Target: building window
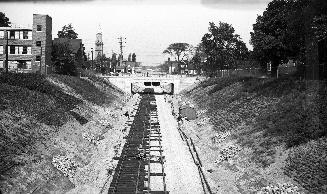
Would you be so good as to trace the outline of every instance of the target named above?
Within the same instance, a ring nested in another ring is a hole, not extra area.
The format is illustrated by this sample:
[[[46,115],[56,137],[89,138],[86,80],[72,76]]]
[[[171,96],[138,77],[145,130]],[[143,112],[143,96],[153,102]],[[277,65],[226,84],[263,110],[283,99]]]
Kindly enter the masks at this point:
[[[18,61],[17,68],[22,69],[26,69],[27,68],[26,61]]]
[[[23,39],[28,39],[29,38],[28,35],[28,31],[23,31]]]
[[[0,38],[3,39],[4,37],[4,31],[0,31]]]
[[[37,25],[37,31],[42,31],[42,25]]]
[[[26,69],[32,70],[30,69],[32,69],[31,62],[32,61],[26,61]]]
[[[36,46],[41,46],[41,41],[36,41]]]
[[[17,69],[17,63],[19,62],[15,61],[8,61],[8,69],[12,71],[13,70]]]
[[[15,31],[15,35],[14,39],[20,39],[20,32],[19,31]]]
[[[9,39],[15,39],[15,31],[10,31],[9,34]]]
[[[15,54],[15,46],[10,46],[9,53],[10,54]]]
[[[4,65],[2,60],[0,60],[0,69],[5,67],[4,66]]]
[[[3,52],[3,48],[5,47],[1,46],[0,47],[0,54],[5,54]]]
[[[36,56],[36,61],[41,61],[41,56]]]
[[[27,46],[23,46],[22,49],[22,54],[27,54]]]
[[[31,47],[29,47],[31,46],[27,47],[27,54],[29,55],[33,54],[31,52]]]

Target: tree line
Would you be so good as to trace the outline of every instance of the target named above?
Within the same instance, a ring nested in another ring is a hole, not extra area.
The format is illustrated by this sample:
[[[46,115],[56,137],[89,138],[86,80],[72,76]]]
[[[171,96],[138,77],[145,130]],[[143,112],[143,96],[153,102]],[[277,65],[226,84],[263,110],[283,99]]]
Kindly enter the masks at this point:
[[[214,75],[217,71],[226,69],[247,68],[254,68],[261,67],[261,71],[267,71],[267,64],[271,64],[271,75],[276,77],[278,66],[291,60],[295,62],[297,67],[297,74],[303,77],[314,78],[326,78],[327,44],[327,0],[273,0],[268,5],[262,15],[258,15],[255,24],[253,24],[253,30],[250,34],[250,44],[254,47],[251,52],[231,25],[222,21],[217,25],[212,22],[209,23],[208,32],[204,34],[199,44],[195,48],[186,43],[173,43],[162,53],[171,55],[178,62],[185,62],[192,65],[198,70],[202,70],[210,75]],[[185,55],[192,55],[188,60],[180,57]]]

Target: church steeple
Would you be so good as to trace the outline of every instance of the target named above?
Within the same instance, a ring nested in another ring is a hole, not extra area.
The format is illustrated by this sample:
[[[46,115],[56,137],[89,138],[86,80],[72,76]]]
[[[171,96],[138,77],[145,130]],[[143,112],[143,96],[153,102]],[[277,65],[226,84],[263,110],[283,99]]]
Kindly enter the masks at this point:
[[[95,58],[97,58],[103,55],[103,45],[102,36],[102,32],[100,24],[99,25],[98,33],[96,34],[95,49]]]

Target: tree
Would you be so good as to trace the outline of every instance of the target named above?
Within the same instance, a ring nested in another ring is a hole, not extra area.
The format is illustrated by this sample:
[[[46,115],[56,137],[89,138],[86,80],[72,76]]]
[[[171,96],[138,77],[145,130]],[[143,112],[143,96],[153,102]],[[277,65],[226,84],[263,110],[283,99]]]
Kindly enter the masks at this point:
[[[120,61],[118,62],[123,61],[123,55],[119,54],[118,57],[118,61]]]
[[[85,54],[83,50],[83,49],[80,48],[80,50],[79,48],[75,56],[75,66],[79,68],[82,68],[84,66],[85,56],[84,56]]]
[[[111,58],[111,62],[113,66],[116,66],[117,64],[117,54],[115,53],[113,53]]]
[[[95,61],[96,72],[97,71],[103,73],[105,73],[107,70],[107,61],[109,61],[109,57],[108,59],[105,54],[101,55],[98,55],[98,56]]]
[[[313,2],[310,4],[312,8],[312,16],[313,14],[312,23],[312,27],[314,31],[314,33],[318,41],[324,40],[327,39],[327,1],[323,0],[310,0]]]
[[[219,26],[216,26],[213,22],[209,22],[209,29],[208,27],[209,32],[205,34],[202,38],[202,43],[204,52],[206,56],[206,61],[204,64],[204,69],[211,74],[215,73],[218,70],[227,69],[231,69],[235,65],[236,61],[242,59],[248,55],[248,50],[245,44],[241,39],[239,35],[235,34],[235,30],[231,25],[227,23],[219,22]]]
[[[169,72],[170,65],[170,61],[166,61],[162,64],[158,65],[158,69],[162,72]]]
[[[9,18],[7,18],[3,12],[0,12],[0,27],[10,27],[11,21],[10,23]]]
[[[112,53],[112,55],[110,61],[111,67],[110,71],[114,71],[115,68],[116,70],[117,62],[117,54],[116,53]]]
[[[179,63],[182,55],[183,58],[184,55],[188,50],[190,46],[188,43],[173,43],[169,45],[163,52],[164,54],[168,54],[175,58]]]
[[[132,55],[132,62],[136,62],[136,54],[134,52]]]
[[[65,25],[63,26],[61,31],[58,31],[58,38],[65,38],[72,39],[76,39],[78,38],[78,34],[76,33],[74,28],[73,28],[71,23],[67,25]]]
[[[201,43],[195,48],[195,52],[190,62],[195,68],[198,72],[202,72],[201,71],[203,68],[203,62],[205,61],[206,57],[205,53],[204,52],[204,48],[202,43]]]
[[[307,46],[308,54],[306,57],[306,66],[311,65],[312,72],[310,72],[311,76],[309,77],[316,79],[316,78],[321,79],[327,79],[327,0],[312,0],[311,7],[311,17],[306,18],[312,18],[311,23],[307,22],[311,25],[311,30],[309,34],[314,37],[311,37],[311,42],[308,42]],[[310,50],[310,45],[317,45],[313,47]],[[312,58],[316,58],[316,60],[311,60]]]
[[[54,65],[55,71],[55,72],[59,74],[70,75],[76,76],[78,74],[76,65],[75,61],[74,56],[70,48],[69,44],[65,43],[57,43],[59,44],[54,44],[52,48],[52,60]]]
[[[327,39],[327,15],[323,15],[319,16],[316,16],[314,19],[313,23],[313,27],[315,30],[315,35],[319,42],[320,41],[326,39]]]
[[[181,59],[185,56],[186,56],[189,51],[191,46],[187,43],[171,43],[163,52],[164,54],[168,54],[173,57],[175,57],[175,59],[178,63],[179,74],[180,72],[181,74],[180,62],[181,64]]]
[[[268,6],[262,16],[258,16],[256,22],[253,26],[253,32],[251,32],[251,43],[253,47],[254,56],[265,66],[269,61],[271,64],[271,75],[276,77],[279,64],[291,58],[295,58],[303,62],[305,53],[305,45],[307,20],[303,10],[307,7],[309,0],[303,0],[294,1],[284,0],[274,0],[268,4]]]

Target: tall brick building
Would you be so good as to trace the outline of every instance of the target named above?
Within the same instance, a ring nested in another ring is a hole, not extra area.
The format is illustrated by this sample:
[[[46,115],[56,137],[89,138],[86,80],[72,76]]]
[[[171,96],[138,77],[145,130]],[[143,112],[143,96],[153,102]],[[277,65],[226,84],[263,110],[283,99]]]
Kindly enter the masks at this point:
[[[33,25],[32,29],[26,28],[0,27],[0,71],[4,71],[6,67],[6,60],[8,57],[8,65],[9,71],[18,72],[38,72],[45,73],[50,70],[51,60],[52,36],[52,18],[47,15],[33,14]],[[8,50],[6,53],[6,47],[8,44]]]

